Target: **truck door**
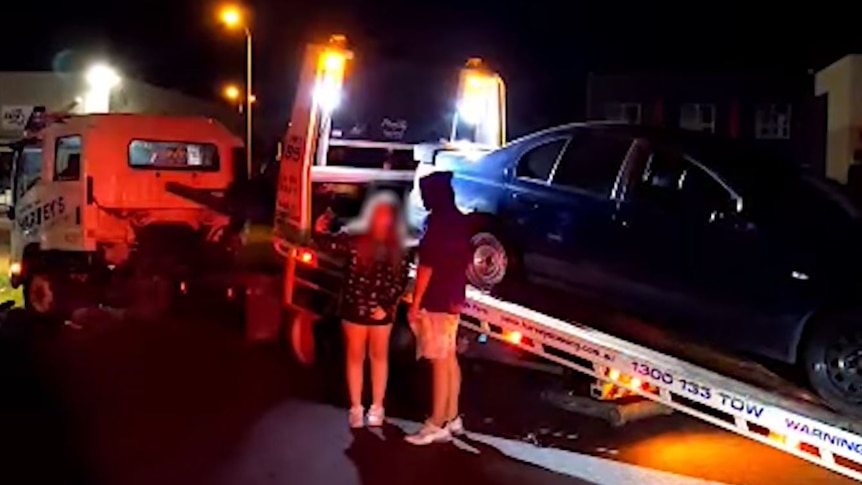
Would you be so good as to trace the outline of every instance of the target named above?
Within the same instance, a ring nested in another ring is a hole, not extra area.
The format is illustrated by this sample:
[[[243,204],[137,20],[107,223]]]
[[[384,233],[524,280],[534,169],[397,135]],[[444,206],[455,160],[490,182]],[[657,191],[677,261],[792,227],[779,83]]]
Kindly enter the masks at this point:
[[[45,174],[51,178],[43,183],[45,191],[40,210],[45,249],[72,251],[85,251],[81,215],[85,192],[82,176],[83,148],[84,150],[82,135],[72,134],[45,139],[46,147],[49,142],[51,150],[45,158],[45,164],[50,170]]]
[[[39,205],[40,197],[40,183],[43,171],[43,152],[41,144],[32,144],[18,147],[13,160],[12,181],[12,200],[13,208],[10,214],[12,218],[11,245],[11,261],[16,262],[21,262],[24,249],[28,244],[39,242],[38,231],[37,211],[34,209]]]

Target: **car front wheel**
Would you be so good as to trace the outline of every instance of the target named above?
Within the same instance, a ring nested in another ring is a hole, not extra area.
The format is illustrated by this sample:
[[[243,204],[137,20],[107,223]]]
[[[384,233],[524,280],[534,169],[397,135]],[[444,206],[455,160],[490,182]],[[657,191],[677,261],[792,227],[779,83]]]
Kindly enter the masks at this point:
[[[847,319],[842,318],[825,325],[820,325],[813,331],[804,348],[804,361],[808,379],[812,387],[828,406],[845,415],[862,419],[862,328],[850,324]]]

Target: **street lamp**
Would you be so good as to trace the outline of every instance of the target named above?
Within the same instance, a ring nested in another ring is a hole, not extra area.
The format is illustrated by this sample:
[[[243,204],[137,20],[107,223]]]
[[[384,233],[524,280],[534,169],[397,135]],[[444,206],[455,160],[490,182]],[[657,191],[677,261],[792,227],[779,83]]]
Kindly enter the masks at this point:
[[[240,89],[235,85],[228,85],[223,89],[223,94],[226,99],[233,102],[237,101],[240,97]]]
[[[246,38],[246,94],[245,98],[246,120],[246,152],[248,172],[251,175],[252,165],[252,112],[251,108],[254,98],[252,94],[252,35],[243,11],[238,5],[227,5],[222,7],[218,14],[219,20],[227,27],[231,29],[242,29]]]

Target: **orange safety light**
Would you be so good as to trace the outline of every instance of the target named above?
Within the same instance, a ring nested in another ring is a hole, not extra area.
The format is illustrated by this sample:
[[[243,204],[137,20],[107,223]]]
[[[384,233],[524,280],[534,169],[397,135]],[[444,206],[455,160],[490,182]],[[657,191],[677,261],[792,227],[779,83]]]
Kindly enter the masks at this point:
[[[618,370],[614,369],[610,369],[608,373],[609,380],[616,381],[620,378],[620,373]]]
[[[510,343],[515,344],[520,344],[523,338],[523,336],[521,332],[515,331],[511,331],[506,337],[506,338]]]
[[[346,48],[346,38],[341,35],[335,35],[330,38],[329,44],[322,52],[319,59],[317,69],[317,79],[315,87],[315,99],[321,109],[328,113],[333,111],[338,105],[340,101],[347,61],[353,56]]]
[[[494,146],[500,146],[505,143],[505,85],[501,77],[496,73],[486,68],[481,59],[475,58],[469,60],[466,66],[462,71],[460,80],[457,106],[458,118],[463,122],[475,127],[474,141],[480,144]],[[456,126],[453,125],[452,141],[457,141]]]
[[[317,261],[317,257],[314,251],[306,248],[301,248],[296,250],[295,255],[296,260],[303,264],[310,266],[316,266]]]

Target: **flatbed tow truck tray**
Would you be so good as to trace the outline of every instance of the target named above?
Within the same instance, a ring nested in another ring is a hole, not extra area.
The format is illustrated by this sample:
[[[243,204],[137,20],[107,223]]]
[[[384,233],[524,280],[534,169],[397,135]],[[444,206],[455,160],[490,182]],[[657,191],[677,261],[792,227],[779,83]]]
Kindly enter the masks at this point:
[[[524,349],[566,367],[600,379],[626,385],[626,380],[612,379],[612,370],[618,376],[633,376],[628,382],[632,392],[723,428],[787,452],[858,480],[862,480],[862,424],[810,403],[788,397],[727,377],[677,358],[637,345],[577,323],[572,323],[502,300],[468,287],[462,322],[466,327],[504,341],[508,333],[517,332],[524,337],[519,345]],[[649,388],[633,383],[649,383]]]

